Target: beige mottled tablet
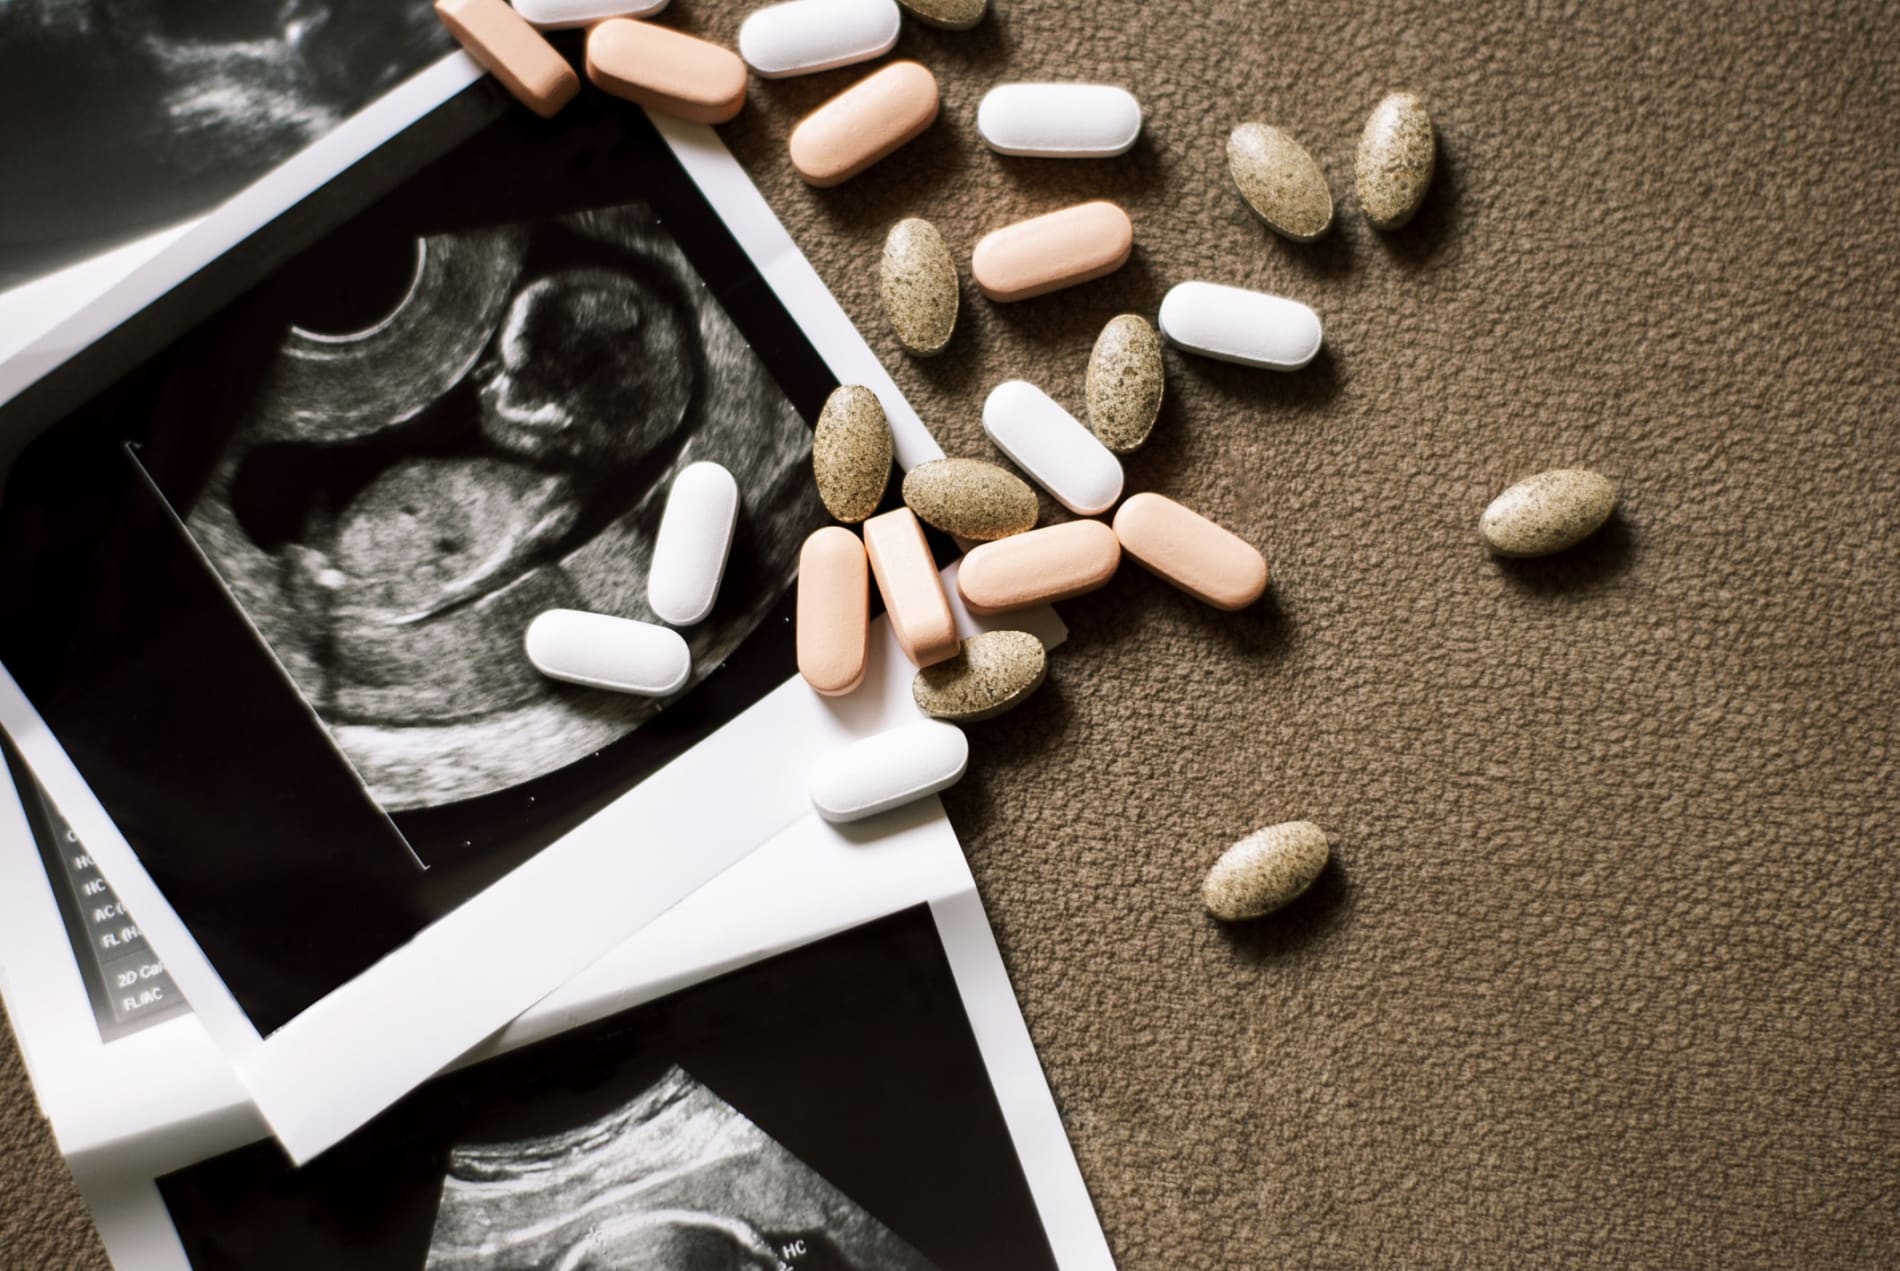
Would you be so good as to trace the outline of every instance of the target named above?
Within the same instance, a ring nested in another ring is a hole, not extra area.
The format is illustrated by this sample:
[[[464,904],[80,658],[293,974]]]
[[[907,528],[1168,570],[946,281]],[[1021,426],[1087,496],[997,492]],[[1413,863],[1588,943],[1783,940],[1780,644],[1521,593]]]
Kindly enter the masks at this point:
[[[436,0],[434,10],[442,23],[480,65],[496,77],[518,100],[543,117],[551,117],[579,92],[579,77],[549,42],[502,0]]]
[[[920,522],[908,508],[900,508],[869,519],[864,525],[864,545],[894,634],[907,657],[920,668],[942,661],[958,653],[959,642],[947,597]]]
[[[1165,496],[1145,491],[1128,498],[1117,512],[1112,525],[1123,551],[1157,575],[1208,604],[1224,610],[1239,610],[1255,602],[1266,590],[1269,570],[1264,556],[1250,544],[1224,528]]]
[[[935,120],[939,107],[938,83],[930,71],[915,61],[899,61],[882,68],[816,109],[795,128],[788,144],[793,165],[807,183],[821,188],[837,185],[855,176],[917,137]]]
[[[806,541],[800,555],[796,609],[796,653],[799,672],[816,691],[827,696],[846,694],[857,688],[866,672],[868,642],[869,578],[865,550],[856,533],[840,526],[828,526],[815,531]]]
[[[979,288],[993,301],[1023,300],[1099,278],[1122,267],[1132,250],[1132,225],[1126,213],[1114,203],[1099,200],[1081,204],[1000,228],[977,242],[972,259],[972,271]]]
[[[586,42],[587,75],[601,90],[660,112],[703,124],[725,123],[737,115],[745,102],[747,82],[746,66],[736,54],[720,46],[665,27],[629,19],[613,19],[592,27]]]
[[[985,616],[1080,596],[1105,586],[1117,572],[1122,550],[1114,530],[1097,520],[1079,520],[1034,530],[978,546],[965,555],[958,569],[958,588],[970,612]]]

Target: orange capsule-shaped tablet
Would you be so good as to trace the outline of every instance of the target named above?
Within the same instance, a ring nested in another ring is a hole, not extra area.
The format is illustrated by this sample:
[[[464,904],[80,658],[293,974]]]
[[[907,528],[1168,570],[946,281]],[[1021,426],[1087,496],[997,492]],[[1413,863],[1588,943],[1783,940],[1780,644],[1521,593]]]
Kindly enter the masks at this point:
[[[868,519],[863,526],[865,547],[893,632],[907,657],[920,668],[954,657],[959,650],[959,639],[939,574],[919,521],[908,508],[900,508]]]
[[[990,615],[1038,604],[1069,599],[1101,588],[1116,574],[1122,551],[1117,535],[1109,526],[1097,520],[1078,520],[1036,529],[978,546],[964,557],[957,572],[958,588],[971,613]]]
[[[1260,551],[1231,532],[1165,496],[1145,491],[1127,499],[1114,516],[1114,531],[1124,551],[1155,574],[1210,605],[1225,610],[1239,610],[1255,602],[1264,592],[1268,582],[1268,565]]]
[[[544,118],[553,116],[579,92],[579,80],[571,67],[544,37],[503,0],[436,0],[434,8],[440,21],[483,68],[495,76],[517,99]]]
[[[862,681],[868,660],[869,578],[865,548],[854,532],[836,525],[819,529],[807,538],[800,555],[796,610],[796,653],[799,672],[816,691],[829,697],[852,692]]]
[[[978,242],[972,256],[972,271],[979,288],[993,301],[1013,301],[1026,299],[1105,276],[1123,266],[1132,250],[1132,225],[1126,213],[1114,203],[1096,200],[1023,221],[993,231]]]
[[[813,111],[792,132],[789,143],[791,162],[806,182],[817,187],[833,187],[855,176],[921,134],[935,120],[940,105],[937,81],[928,69],[914,61],[898,61],[870,75]]]
[[[604,91],[662,113],[700,123],[721,124],[736,116],[746,101],[747,69],[737,54],[718,45],[651,23],[621,18],[602,22],[590,29],[586,44],[586,65],[589,78]]]

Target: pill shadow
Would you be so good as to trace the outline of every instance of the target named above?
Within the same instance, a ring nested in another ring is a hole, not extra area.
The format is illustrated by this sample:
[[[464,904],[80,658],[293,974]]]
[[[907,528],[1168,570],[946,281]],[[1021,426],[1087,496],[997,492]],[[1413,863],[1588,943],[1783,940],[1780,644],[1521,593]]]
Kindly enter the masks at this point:
[[[1196,355],[1185,355],[1168,362],[1171,375],[1180,367],[1183,378],[1191,377],[1218,398],[1222,410],[1243,414],[1278,408],[1287,408],[1303,412],[1320,410],[1329,406],[1340,390],[1340,370],[1331,348],[1323,344],[1313,361],[1300,370],[1287,372],[1239,365]]]
[[[970,739],[971,759],[963,780],[940,795],[954,826],[960,828],[987,823],[998,811],[999,792],[1021,786],[1021,780],[1013,776],[1020,766],[1051,750],[1071,726],[1074,713],[1061,684],[1063,647],[1052,651],[1050,672],[1043,685],[1027,700],[1013,710],[989,720],[961,725]],[[1069,672],[1086,671],[1078,666]],[[993,784],[991,773],[999,774]]]
[[[1315,242],[1299,243],[1285,238],[1254,218],[1262,242],[1261,251],[1273,253],[1304,278],[1339,278],[1351,272],[1355,258],[1353,238],[1347,227],[1339,223],[1344,214],[1344,209],[1336,209],[1334,226],[1326,236]]]
[[[1276,961],[1313,947],[1339,930],[1349,910],[1354,888],[1336,850],[1317,879],[1301,896],[1279,910],[1245,922],[1226,923],[1207,915],[1206,922],[1217,928],[1238,957],[1245,963],[1258,964]]]
[[[1519,591],[1534,596],[1582,595],[1605,589],[1622,577],[1636,562],[1639,543],[1619,510],[1591,537],[1572,548],[1548,556],[1531,558],[1492,557],[1500,573]]]
[[[1162,285],[1153,264],[1138,245],[1122,268],[1105,277],[1029,299],[1005,302],[990,301],[977,290],[975,302],[985,307],[987,319],[1006,331],[1011,339],[1042,347],[1082,342],[1091,349],[1102,328],[1112,318],[1120,313],[1153,314]],[[968,254],[959,263],[968,268]]]
[[[1388,258],[1408,271],[1423,270],[1438,257],[1457,230],[1460,222],[1459,212],[1463,197],[1463,184],[1457,156],[1447,145],[1441,132],[1432,181],[1419,210],[1404,227],[1389,233],[1374,233]],[[1354,213],[1363,216],[1355,203]]]
[[[936,389],[953,392],[981,384],[986,378],[982,354],[987,341],[986,324],[976,314],[975,307],[989,303],[963,275],[964,271],[959,268],[959,313],[950,341],[941,353],[931,357],[919,357],[904,350],[886,324],[884,328],[885,362],[887,366],[901,360],[907,363],[918,377]]]
[[[1010,31],[1006,14],[993,4],[979,24],[967,30],[959,31],[935,27],[913,18],[904,20],[898,42],[889,57],[896,59],[914,59],[931,68],[947,97],[958,90],[951,88],[960,73],[979,69],[988,70],[1005,61],[1016,43]]]
[[[1161,186],[1165,176],[1163,160],[1158,147],[1144,128],[1134,145],[1121,156],[1105,158],[1043,158],[994,154],[983,148],[994,160],[1007,185],[1020,197],[1020,217],[1037,215],[1079,203],[1102,199],[1124,203]],[[1138,240],[1142,227],[1137,223],[1135,229]],[[971,135],[976,136],[972,117]]]

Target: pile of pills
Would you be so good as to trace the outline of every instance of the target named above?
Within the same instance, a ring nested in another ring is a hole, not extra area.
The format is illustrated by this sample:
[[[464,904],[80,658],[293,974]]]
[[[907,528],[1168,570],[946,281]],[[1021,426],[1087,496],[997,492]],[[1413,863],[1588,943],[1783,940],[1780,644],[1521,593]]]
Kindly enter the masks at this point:
[[[874,580],[898,646],[917,668],[912,697],[927,717],[823,756],[810,781],[813,803],[829,820],[857,820],[948,787],[966,768],[969,743],[957,725],[994,717],[1029,697],[1046,677],[1046,654],[1034,635],[1004,629],[961,640],[924,525],[971,543],[955,581],[964,607],[982,618],[1083,595],[1109,583],[1125,555],[1189,595],[1223,611],[1252,606],[1268,587],[1268,562],[1255,545],[1159,492],[1125,493],[1121,459],[1149,439],[1166,389],[1162,342],[1198,356],[1284,373],[1308,367],[1324,343],[1320,316],[1296,300],[1212,281],[1188,280],[1168,290],[1153,321],[1123,313],[1104,326],[1086,366],[1085,423],[1036,385],[1018,379],[995,386],[983,406],[982,429],[1001,455],[1078,519],[1037,528],[1038,498],[1022,477],[989,460],[958,456],[916,466],[903,478],[901,507],[879,515],[893,459],[893,437],[875,392],[852,384],[835,390],[815,427],[812,466],[821,501],[839,523],[812,533],[800,554],[796,636],[799,673],[821,695],[849,694],[863,682],[869,651],[869,589]],[[656,111],[714,125],[743,109],[749,73],[781,79],[879,59],[896,45],[903,17],[895,0],[786,0],[751,13],[733,51],[648,21],[667,0],[436,0],[437,13],[473,56],[529,108],[550,117],[578,92],[578,77],[539,32],[586,27],[585,73],[598,88]],[[661,696],[679,690],[691,669],[685,643],[672,628],[703,620],[715,600],[741,499],[729,472],[705,462],[682,469],[669,492],[649,579],[649,607],[667,626],[564,610],[540,615],[527,632],[527,655],[546,675],[595,687]],[[984,298],[1005,305],[1105,277],[1130,259],[1135,225],[1116,203],[1094,199],[989,230],[972,245],[969,273]],[[940,108],[937,80],[926,66],[904,59],[871,72],[809,114],[790,133],[789,163],[819,189],[848,182],[932,127]],[[983,142],[998,155],[1105,159],[1127,153],[1145,125],[1139,101],[1116,85],[1043,83],[998,85],[981,100],[975,125]],[[1335,203],[1319,163],[1286,129],[1248,120],[1229,133],[1226,162],[1238,196],[1272,230],[1297,244],[1321,240],[1335,225]],[[937,357],[952,343],[961,305],[957,262],[943,232],[915,216],[892,225],[882,247],[880,305],[900,345],[914,357]],[[1420,97],[1397,92],[1376,105],[1359,139],[1353,174],[1361,212],[1380,233],[1403,228],[1421,207],[1437,165],[1435,124]],[[1559,468],[1507,489],[1482,514],[1480,537],[1500,557],[1537,556],[1573,547],[1609,520],[1616,491],[1596,472]],[[1299,821],[1265,828],[1233,845],[1205,878],[1207,908],[1229,921],[1265,913],[1300,895],[1325,868],[1329,847],[1317,825]],[[988,0],[902,0],[911,17],[951,31],[980,22]]]

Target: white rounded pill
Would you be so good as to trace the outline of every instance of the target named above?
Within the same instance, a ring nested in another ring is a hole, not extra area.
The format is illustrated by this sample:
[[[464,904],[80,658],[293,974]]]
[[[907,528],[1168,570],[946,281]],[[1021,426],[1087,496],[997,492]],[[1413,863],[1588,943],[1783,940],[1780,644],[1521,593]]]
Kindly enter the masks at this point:
[[[1200,281],[1177,284],[1163,298],[1156,323],[1166,339],[1179,348],[1222,361],[1281,371],[1299,370],[1311,362],[1322,345],[1322,325],[1315,311],[1298,301],[1246,289]]]
[[[668,0],[513,0],[513,7],[520,16],[536,28],[547,30],[584,27],[599,21],[621,17],[634,18],[649,17],[658,13],[666,7]]]
[[[738,35],[738,52],[754,72],[765,78],[782,78],[833,69],[882,56],[894,46],[900,30],[900,11],[894,0],[789,0],[758,9],[744,20]]]
[[[739,504],[738,485],[729,471],[717,463],[702,461],[687,465],[674,478],[658,532],[648,578],[648,605],[659,618],[675,626],[690,626],[708,616],[716,600],[736,522]]]
[[[1106,511],[1119,499],[1123,486],[1123,471],[1119,460],[1089,430],[1039,388],[1019,379],[1001,383],[988,394],[983,411],[983,428],[990,438],[1011,460],[1071,512],[1089,517]]]
[[[675,631],[659,625],[609,615],[562,609],[543,612],[530,623],[523,643],[530,662],[545,676],[585,686],[648,696],[665,696],[684,686],[691,669],[691,655],[685,640]]]
[[[968,739],[956,725],[921,719],[854,742],[822,757],[813,769],[809,788],[813,804],[826,821],[852,822],[908,803],[954,785],[964,773],[968,759]]]
[[[980,102],[977,119],[978,131],[990,149],[1006,155],[1057,158],[1113,157],[1126,153],[1136,142],[1142,125],[1142,110],[1135,96],[1112,85],[1056,83],[1018,83],[1001,85],[989,91]]]

